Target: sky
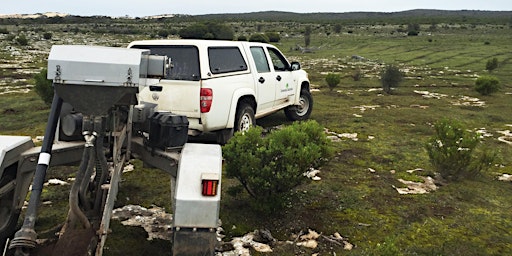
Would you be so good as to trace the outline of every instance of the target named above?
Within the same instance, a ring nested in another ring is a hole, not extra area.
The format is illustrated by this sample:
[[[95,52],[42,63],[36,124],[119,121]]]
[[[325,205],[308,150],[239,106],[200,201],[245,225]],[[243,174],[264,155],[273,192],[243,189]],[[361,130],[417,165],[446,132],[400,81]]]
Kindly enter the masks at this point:
[[[265,11],[284,11],[301,13],[322,12],[351,12],[360,11],[383,12],[392,12],[416,9],[461,10],[473,10],[512,11],[512,0],[506,0],[398,0],[277,0],[185,0],[181,1],[171,0],[78,0],[2,0],[0,7],[0,14],[29,14],[49,12],[57,12],[83,16],[103,15],[108,16],[121,16],[140,17],[164,14],[189,14],[193,15],[204,14],[233,13],[241,13]]]

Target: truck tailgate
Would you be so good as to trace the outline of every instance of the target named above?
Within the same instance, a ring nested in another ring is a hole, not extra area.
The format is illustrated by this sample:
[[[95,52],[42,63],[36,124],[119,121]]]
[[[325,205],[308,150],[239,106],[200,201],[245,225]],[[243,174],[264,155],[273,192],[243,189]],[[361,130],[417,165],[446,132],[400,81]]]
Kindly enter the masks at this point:
[[[200,92],[200,81],[170,80],[161,80],[159,84],[147,86],[139,92],[139,102],[146,102],[158,104],[158,111],[168,111],[176,114],[185,115],[190,118],[200,118],[200,106],[199,102]]]

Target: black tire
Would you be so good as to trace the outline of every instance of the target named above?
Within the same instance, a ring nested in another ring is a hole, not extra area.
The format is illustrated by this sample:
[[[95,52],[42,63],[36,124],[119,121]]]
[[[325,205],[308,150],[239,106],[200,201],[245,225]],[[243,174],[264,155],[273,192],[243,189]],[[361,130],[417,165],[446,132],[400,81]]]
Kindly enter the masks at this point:
[[[256,122],[255,117],[255,113],[253,108],[252,105],[246,102],[242,101],[237,108],[237,111],[235,117],[234,132],[243,132],[254,126],[255,126]]]
[[[20,212],[19,210],[13,208],[14,194],[15,190],[14,189],[8,193],[0,198],[0,248],[2,252],[5,247],[7,238],[12,237],[16,230],[17,223],[19,218]],[[9,167],[0,180],[0,188],[12,181],[16,179],[15,172],[9,171]]]
[[[309,119],[310,116],[313,109],[313,99],[311,94],[309,90],[301,90],[300,98],[299,101],[299,105],[296,105],[290,106],[284,109],[285,114],[287,118],[291,121],[300,121]]]

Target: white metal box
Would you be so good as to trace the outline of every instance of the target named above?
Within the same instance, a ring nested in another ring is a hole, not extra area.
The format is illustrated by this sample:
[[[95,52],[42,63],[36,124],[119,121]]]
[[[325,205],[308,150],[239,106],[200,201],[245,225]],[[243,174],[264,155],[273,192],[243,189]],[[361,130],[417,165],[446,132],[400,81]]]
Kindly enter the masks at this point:
[[[51,48],[48,60],[48,73],[47,78],[52,80],[56,83],[64,84],[87,85],[112,86],[128,86],[133,87],[142,85],[140,78],[147,77],[148,68],[149,50],[120,48],[96,46],[74,45],[56,45]]]
[[[201,144],[187,143],[183,148],[180,159],[176,181],[176,186],[174,195],[173,214],[173,227],[178,228],[216,228],[218,225],[220,206],[220,193],[222,169],[222,155],[220,145],[212,144]],[[217,190],[215,196],[204,196],[202,182],[205,178],[210,179],[218,179],[218,184],[215,189]]]

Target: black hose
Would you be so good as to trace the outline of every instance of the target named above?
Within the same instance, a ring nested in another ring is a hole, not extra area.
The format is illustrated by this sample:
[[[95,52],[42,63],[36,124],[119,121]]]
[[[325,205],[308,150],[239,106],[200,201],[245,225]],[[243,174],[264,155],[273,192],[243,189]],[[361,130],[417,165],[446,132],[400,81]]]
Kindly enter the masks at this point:
[[[79,197],[80,203],[83,208],[85,211],[89,211],[91,209],[91,205],[89,201],[87,199],[87,192],[95,166],[95,147],[91,147],[91,152],[89,156],[87,167],[85,170],[84,176],[80,182],[79,193]]]
[[[96,173],[96,177],[100,177],[96,179],[97,183],[97,187],[96,196],[93,208],[98,214],[102,212],[102,206],[103,194],[104,190],[101,189],[101,185],[105,183],[107,178],[108,172],[108,165],[106,157],[104,152],[103,141],[103,137],[99,136],[96,141],[96,156],[97,164]]]
[[[50,162],[52,149],[58,122],[58,119],[60,114],[63,101],[54,90],[54,94],[45,132],[44,138],[34,176],[31,193],[22,228],[16,233],[15,237],[11,242],[10,248],[34,247],[36,243],[34,235],[35,233],[34,229],[37,213],[37,209],[39,205],[44,182],[46,177],[46,172]]]
[[[74,221],[78,218],[85,228],[90,228],[91,224],[79,206],[79,192],[80,186],[87,170],[89,165],[89,161],[91,157],[93,148],[91,147],[86,147],[84,150],[81,163],[73,184],[70,190],[69,201],[69,205],[70,209],[69,214],[70,223],[73,227],[75,225]]]

